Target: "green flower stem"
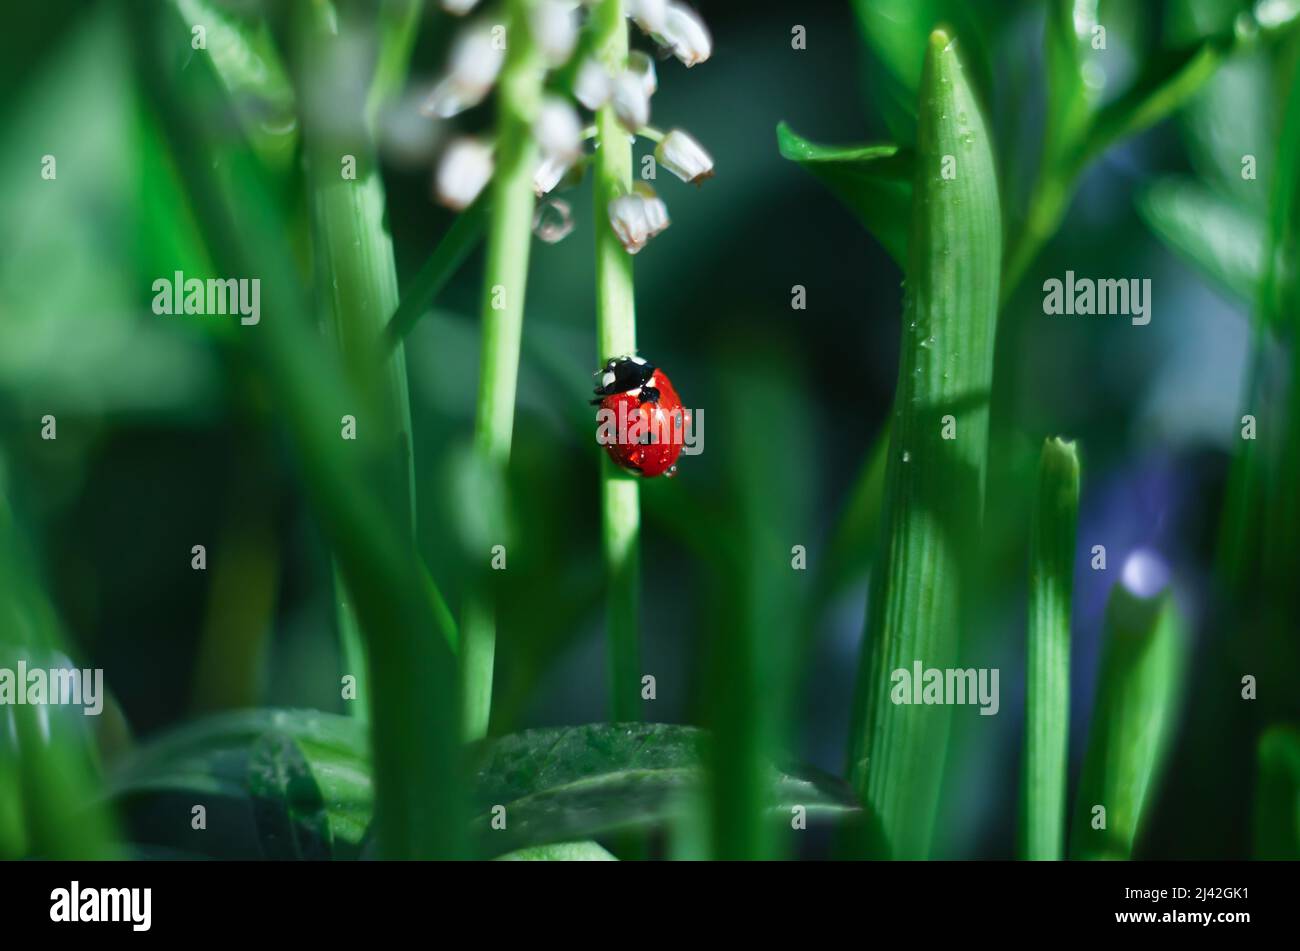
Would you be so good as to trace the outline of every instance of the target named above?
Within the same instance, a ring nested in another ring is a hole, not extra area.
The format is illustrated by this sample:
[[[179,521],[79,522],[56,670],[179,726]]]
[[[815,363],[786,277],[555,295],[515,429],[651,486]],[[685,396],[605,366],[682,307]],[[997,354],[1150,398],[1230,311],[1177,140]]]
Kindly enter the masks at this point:
[[[507,54],[499,82],[496,168],[491,191],[482,313],[483,336],[474,450],[481,462],[499,472],[502,485],[510,453],[535,195],[532,184],[538,155],[531,131],[541,100],[543,74],[541,60],[530,34],[529,19],[534,0],[512,0],[508,3]],[[495,604],[491,594],[478,585],[467,593],[463,611],[460,652],[464,710],[463,727],[467,740],[486,736],[490,715],[495,647]]]
[[[1080,478],[1078,457],[1073,443],[1051,438],[1043,444],[1031,538],[1026,700],[1026,730],[1020,823],[1020,857],[1033,860],[1060,860],[1064,855],[1067,755],[1070,687],[1069,674],[1072,589]]]
[[[601,471],[602,537],[608,587],[606,618],[610,670],[611,716],[617,722],[641,719],[639,636],[640,575],[639,564],[640,484],[605,457]],[[611,105],[606,105],[596,113],[597,149],[595,154],[594,225],[596,240],[596,265],[598,360],[636,353],[635,307],[632,258],[624,249],[609,224],[608,203],[631,190],[632,181],[632,150],[628,135],[618,122]],[[621,0],[605,0],[594,10],[595,57],[613,75],[624,68],[628,52],[628,35]]]
[[[1105,623],[1105,637],[1084,763],[1074,808],[1070,855],[1077,859],[1130,859],[1135,838],[1154,779],[1161,769],[1181,676],[1185,630],[1168,591],[1144,599],[1117,583],[1108,602]],[[1097,806],[1105,809],[1103,829]]]
[[[925,668],[947,668],[955,663],[963,593],[981,518],[987,462],[988,401],[992,374],[1000,258],[1000,213],[991,141],[948,34],[937,30],[931,35],[922,77],[913,210],[899,374],[886,483],[881,554],[871,596],[868,627],[851,726],[849,771],[851,780],[878,817],[894,858],[923,858],[929,854],[950,724],[951,706],[894,703],[893,672],[921,662]]]

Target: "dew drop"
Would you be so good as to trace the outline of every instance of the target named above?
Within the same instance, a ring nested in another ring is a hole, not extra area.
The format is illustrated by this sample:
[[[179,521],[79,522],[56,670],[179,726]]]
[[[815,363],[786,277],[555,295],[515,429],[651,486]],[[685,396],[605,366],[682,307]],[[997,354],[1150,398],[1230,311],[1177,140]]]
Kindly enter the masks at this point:
[[[534,215],[533,231],[537,238],[547,244],[555,244],[567,237],[575,229],[570,205],[564,199],[551,199],[538,205]]]
[[[910,462],[910,454],[907,450],[903,450],[901,457],[901,461],[905,463]]]

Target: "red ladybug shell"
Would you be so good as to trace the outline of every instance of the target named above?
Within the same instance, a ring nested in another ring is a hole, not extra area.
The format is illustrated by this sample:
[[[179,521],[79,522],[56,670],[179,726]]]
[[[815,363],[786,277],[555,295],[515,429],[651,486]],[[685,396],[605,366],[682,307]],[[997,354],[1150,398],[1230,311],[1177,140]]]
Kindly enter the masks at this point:
[[[679,395],[663,371],[657,369],[647,384],[657,389],[660,397],[656,403],[642,403],[638,395],[627,392],[615,393],[602,398],[600,408],[614,413],[613,419],[621,425],[626,412],[626,430],[619,428],[620,439],[607,443],[605,449],[616,464],[646,477],[658,476],[666,473],[671,478],[675,473],[675,464],[681,452],[686,426],[690,420],[690,413],[683,408]],[[639,415],[641,442],[629,442],[622,439],[624,432],[630,434]]]

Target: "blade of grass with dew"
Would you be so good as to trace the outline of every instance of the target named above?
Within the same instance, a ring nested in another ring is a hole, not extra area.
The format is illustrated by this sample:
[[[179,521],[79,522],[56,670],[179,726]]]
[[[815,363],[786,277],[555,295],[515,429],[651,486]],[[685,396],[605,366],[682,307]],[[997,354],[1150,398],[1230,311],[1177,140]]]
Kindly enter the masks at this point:
[[[640,486],[635,476],[619,469],[609,458],[601,458],[602,542],[608,589],[606,622],[611,718],[617,722],[641,719],[640,612]],[[628,134],[620,124],[610,103],[597,110],[593,194],[596,259],[597,336],[599,361],[636,353],[636,328],[632,257],[623,249],[609,222],[608,203],[629,192],[632,184],[632,152]],[[619,75],[625,67],[628,51],[628,29],[621,0],[602,0],[592,13],[593,50],[596,60],[612,75]]]
[[[535,197],[532,181],[538,154],[531,130],[541,102],[543,69],[530,29],[533,0],[509,0],[506,6],[509,43],[497,90],[496,164],[491,188],[482,307],[482,350],[474,444],[479,463],[494,470],[495,482],[502,485],[510,454]],[[460,663],[463,698],[462,724],[466,740],[486,736],[490,719],[496,634],[494,594],[481,583],[466,591],[460,635]]]
[[[1048,438],[1042,449],[1031,537],[1024,760],[1021,795],[1020,832],[1020,857],[1032,860],[1058,860],[1064,857],[1069,701],[1070,628],[1075,541],[1078,515],[1080,474],[1075,443]]]
[[[818,145],[794,133],[784,121],[777,126],[778,146],[782,157],[797,162],[821,181],[858,216],[864,227],[879,240],[894,260],[902,267],[906,264],[908,220],[914,174],[914,159],[910,152],[891,144],[838,147]]]
[[[1103,646],[1083,768],[1076,793],[1069,851],[1073,859],[1128,859],[1164,761],[1182,680],[1185,630],[1169,589],[1153,579],[1167,570],[1149,562],[1154,556],[1136,553],[1125,567],[1125,581],[1114,585],[1106,609]]]
[[[916,171],[899,372],[887,475],[881,554],[873,583],[850,732],[849,774],[855,786],[878,815],[894,858],[921,858],[929,854],[950,724],[948,706],[900,705],[891,700],[892,672],[920,662],[931,668],[948,668],[956,654],[964,576],[981,518],[987,462],[988,405],[996,324],[1001,237],[999,201],[990,137],[959,60],[956,45],[943,30],[931,34],[921,88]]]
[[[462,813],[457,687],[447,617],[404,524],[395,522],[371,485],[360,457],[340,439],[339,418],[357,403],[337,358],[319,341],[287,236],[287,227],[263,173],[248,151],[221,140],[195,116],[192,101],[209,96],[216,79],[201,57],[187,69],[171,68],[180,44],[152,14],[150,5],[141,0],[129,6],[141,89],[158,113],[157,123],[166,133],[180,176],[220,273],[260,276],[266,312],[277,316],[234,335],[235,356],[247,360],[267,385],[270,398],[293,439],[312,506],[338,559],[366,638],[372,688],[370,699],[379,852],[389,858],[456,857],[467,846],[464,825],[455,818]],[[156,75],[160,61],[168,70],[163,82]],[[447,638],[428,636],[438,630]]]
[[[971,82],[978,91],[991,88],[991,76],[983,40],[982,19],[988,15],[979,5],[956,0],[853,0],[852,5],[859,30],[872,55],[868,59],[866,73],[871,96],[876,101],[891,134],[898,142],[910,145],[916,141],[918,117],[918,92],[922,79],[927,37],[934,28],[946,24],[964,38],[967,68],[978,79]]]
[[[1300,861],[1300,732],[1294,726],[1279,726],[1270,727],[1260,738],[1258,752],[1258,771],[1254,807],[1254,855],[1257,860]]]

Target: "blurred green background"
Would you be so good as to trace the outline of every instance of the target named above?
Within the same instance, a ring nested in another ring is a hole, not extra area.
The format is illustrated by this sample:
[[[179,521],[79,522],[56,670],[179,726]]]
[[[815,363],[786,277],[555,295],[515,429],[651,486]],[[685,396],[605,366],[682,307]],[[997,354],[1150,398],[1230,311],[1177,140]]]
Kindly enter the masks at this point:
[[[0,65],[0,479],[76,660],[101,668],[134,734],[142,737],[231,702],[343,711],[329,554],[261,381],[226,360],[201,317],[157,317],[149,310],[152,280],[184,266],[196,224],[173,186],[132,62],[130,23],[116,3],[51,2],[10,6]],[[883,250],[810,175],[777,154],[774,127],[783,118],[816,141],[853,142],[888,138],[853,11],[849,3],[700,3],[715,40],[713,60],[691,71],[662,62],[652,120],[691,131],[715,156],[717,176],[700,188],[659,180],[673,225],[635,259],[640,352],[668,372],[687,406],[704,410],[704,454],[682,459],[679,477],[643,486],[643,665],[658,681],[648,720],[701,724],[732,674],[711,648],[732,619],[745,559],[760,563],[747,584],[778,593],[766,622],[792,646],[791,756],[841,774],[872,551],[868,506],[843,528],[855,485],[888,416],[898,364],[900,273]],[[1080,440],[1084,475],[1078,551],[1106,544],[1110,570],[1092,573],[1081,554],[1076,581],[1071,747],[1072,779],[1082,754],[1106,595],[1128,551],[1154,547],[1173,565],[1179,599],[1192,621],[1191,667],[1172,760],[1137,853],[1147,858],[1249,856],[1257,736],[1266,724],[1300,717],[1295,665],[1262,669],[1210,582],[1218,519],[1249,360],[1249,308],[1164,248],[1138,216],[1137,196],[1164,173],[1224,175],[1246,150],[1259,153],[1260,181],[1233,196],[1244,207],[1266,205],[1292,50],[1233,60],[1178,118],[1110,151],[1088,169],[1067,220],[1003,312],[997,357],[985,554],[989,577],[978,629],[962,632],[967,663],[1002,669],[1002,706],[996,718],[958,711],[937,854],[1001,859],[1012,856],[1022,727],[1027,529],[1038,446],[1051,434]],[[590,187],[568,192],[577,228],[559,245],[533,244],[510,478],[513,536],[500,601],[497,685],[491,732],[600,720],[606,713],[597,448],[587,427],[589,375],[596,362]],[[407,339],[412,404],[421,552],[455,611],[468,574],[460,540],[474,533],[456,481],[473,432],[482,256],[474,254]],[[1036,159],[1044,113],[1039,4],[972,3],[971,21],[992,81],[984,91],[997,135],[1005,204],[1022,203]],[[406,113],[382,147],[388,214],[403,288],[452,221],[429,195],[437,131]],[[1043,316],[1040,284],[1069,269],[1083,276],[1152,278],[1153,322]],[[1112,62],[1131,69],[1177,25],[1137,4],[1111,22]],[[444,57],[452,21],[432,10],[422,24],[409,89],[427,89]],[[231,115],[216,109],[194,117],[208,128],[235,134]],[[790,546],[807,546],[809,571],[789,572]],[[1240,677],[1259,677],[1260,700],[1240,700]],[[190,570],[192,545],[207,545],[208,571]],[[220,658],[233,642],[251,662],[233,669]],[[58,417],[58,440],[40,440],[42,415]],[[828,855],[825,832],[812,833],[805,854]],[[44,154],[58,157],[57,181],[39,177]],[[807,27],[807,50],[791,49],[792,25]],[[791,309],[792,286],[806,287],[807,310]],[[157,63],[160,84],[184,61]]]

